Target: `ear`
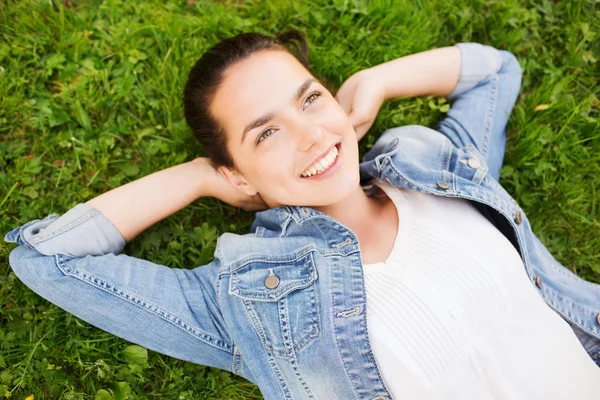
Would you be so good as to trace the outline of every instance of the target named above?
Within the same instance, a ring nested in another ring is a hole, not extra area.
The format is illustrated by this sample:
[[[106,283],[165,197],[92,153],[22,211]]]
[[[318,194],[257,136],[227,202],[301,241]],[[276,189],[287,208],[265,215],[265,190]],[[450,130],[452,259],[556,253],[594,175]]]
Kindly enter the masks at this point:
[[[224,177],[231,185],[245,193],[249,196],[253,196],[257,194],[257,190],[248,182],[244,176],[235,169],[231,169],[225,166],[219,166],[217,169],[217,173]]]

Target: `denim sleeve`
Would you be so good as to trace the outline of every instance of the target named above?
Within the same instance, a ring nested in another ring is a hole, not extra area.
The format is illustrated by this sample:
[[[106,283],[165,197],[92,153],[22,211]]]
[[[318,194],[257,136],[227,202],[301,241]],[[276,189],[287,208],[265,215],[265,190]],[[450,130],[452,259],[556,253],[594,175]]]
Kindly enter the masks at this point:
[[[15,274],[26,286],[45,299],[96,327],[141,346],[186,361],[232,371],[233,347],[217,298],[220,262],[217,258],[208,264],[191,269],[172,268],[123,254],[115,255],[124,247],[124,240],[108,220],[90,207],[78,205],[58,219],[56,215],[29,222],[7,233],[5,241],[20,244],[9,254],[9,262]]]
[[[111,222],[98,211],[89,205],[82,203],[72,208],[60,217],[55,214],[50,215],[41,220],[31,221],[7,233],[4,240],[8,242],[14,242],[35,250],[44,255],[50,255],[61,254],[73,257],[82,257],[86,255],[101,255],[110,253],[119,254],[127,244],[122,235]]]
[[[460,50],[461,56],[460,77],[456,87],[448,97],[453,102],[446,116],[438,125],[437,130],[447,136],[456,147],[463,147],[472,143],[483,156],[488,165],[490,174],[498,181],[504,157],[506,136],[505,131],[509,116],[514,106],[520,90],[522,70],[516,58],[512,53],[476,43],[460,43],[456,45]]]

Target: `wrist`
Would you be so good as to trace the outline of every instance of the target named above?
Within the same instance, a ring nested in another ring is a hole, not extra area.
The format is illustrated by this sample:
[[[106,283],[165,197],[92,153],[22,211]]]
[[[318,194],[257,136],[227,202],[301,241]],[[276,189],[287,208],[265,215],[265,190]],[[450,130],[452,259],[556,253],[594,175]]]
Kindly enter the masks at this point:
[[[193,183],[196,189],[197,198],[204,197],[214,197],[214,191],[216,180],[216,172],[210,163],[207,157],[198,157],[189,162],[189,164],[194,171],[192,175],[194,179]]]

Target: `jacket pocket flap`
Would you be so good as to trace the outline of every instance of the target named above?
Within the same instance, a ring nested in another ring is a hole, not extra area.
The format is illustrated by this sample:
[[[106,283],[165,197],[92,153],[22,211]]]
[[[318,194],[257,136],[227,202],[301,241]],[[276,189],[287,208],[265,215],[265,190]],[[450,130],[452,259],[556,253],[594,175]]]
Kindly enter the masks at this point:
[[[480,185],[488,172],[488,166],[486,160],[473,144],[469,143],[468,145],[462,148],[454,148],[452,154],[448,170],[457,176]]]
[[[229,288],[229,293],[244,299],[259,301],[277,301],[286,295],[293,291],[307,287],[313,283],[318,277],[311,252],[304,256],[293,261],[278,262],[274,260],[255,262],[249,263],[238,269],[232,273]]]

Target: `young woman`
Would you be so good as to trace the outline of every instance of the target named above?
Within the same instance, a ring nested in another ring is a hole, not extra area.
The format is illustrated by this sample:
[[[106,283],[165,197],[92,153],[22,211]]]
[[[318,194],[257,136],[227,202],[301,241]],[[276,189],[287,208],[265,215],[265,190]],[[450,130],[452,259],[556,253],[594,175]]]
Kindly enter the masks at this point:
[[[250,32],[222,41],[202,56],[190,73],[184,96],[186,120],[208,155],[149,175],[76,206],[65,214],[32,221],[8,233],[4,240],[20,244],[10,253],[10,264],[19,278],[41,296],[99,328],[153,350],[177,358],[231,371],[257,384],[266,399],[596,399],[600,393],[600,325],[600,286],[581,280],[558,263],[535,236],[523,210],[498,183],[505,146],[505,126],[520,89],[521,69],[513,54],[470,42],[404,57],[356,73],[343,84],[335,97],[309,70],[306,54],[295,57],[279,40]],[[248,235],[225,233],[219,237],[213,262],[191,270],[174,269],[120,254],[125,245],[145,229],[202,196],[212,196],[247,210],[260,210]],[[398,127],[385,131],[359,164],[358,141],[368,131],[385,99],[428,94],[447,96],[454,103],[436,130],[420,126]]]

